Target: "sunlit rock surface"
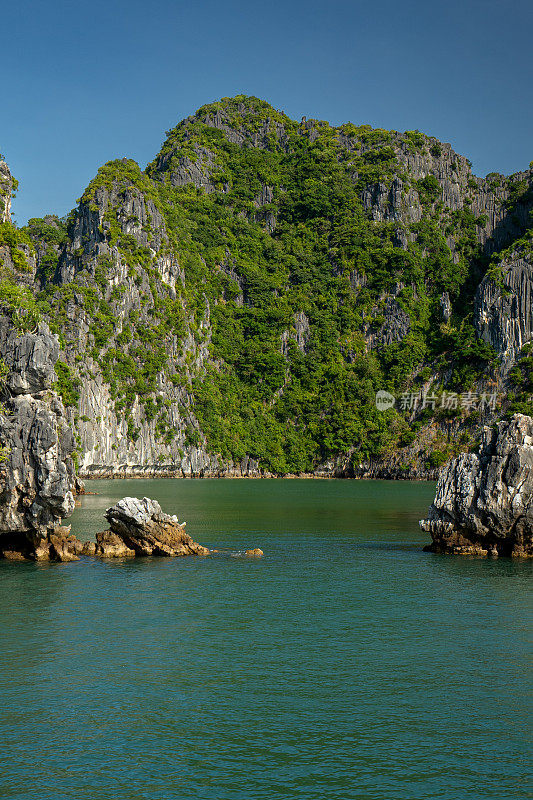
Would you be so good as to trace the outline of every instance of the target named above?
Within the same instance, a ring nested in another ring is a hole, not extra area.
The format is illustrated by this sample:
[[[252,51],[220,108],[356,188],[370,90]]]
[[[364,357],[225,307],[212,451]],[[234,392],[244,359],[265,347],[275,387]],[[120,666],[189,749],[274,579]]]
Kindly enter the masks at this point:
[[[421,528],[431,534],[433,543],[427,548],[432,551],[462,554],[529,557],[533,556],[533,418],[516,413],[510,421],[501,421],[494,429],[484,428],[479,454],[462,454],[442,469],[437,485],[435,499],[429,510],[428,518],[420,522]]]

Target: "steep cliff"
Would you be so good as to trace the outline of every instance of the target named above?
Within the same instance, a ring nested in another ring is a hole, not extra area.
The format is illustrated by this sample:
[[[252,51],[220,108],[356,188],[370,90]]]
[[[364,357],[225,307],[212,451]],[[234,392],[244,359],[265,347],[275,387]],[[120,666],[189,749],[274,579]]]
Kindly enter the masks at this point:
[[[505,374],[512,368],[524,346],[533,341],[533,238],[529,236],[520,240],[508,251],[500,255],[494,262],[477,290],[475,301],[475,314],[476,326],[479,336],[492,345],[501,358],[503,370]]]
[[[336,128],[317,120],[294,121],[260,100],[242,96],[206,106],[171,130],[158,155],[145,171],[126,158],[103,166],[67,220],[31,220],[25,233],[35,248],[34,277],[43,314],[62,343],[57,380],[76,439],[81,474],[173,474],[184,475],[284,473],[431,475],[443,460],[475,444],[480,424],[506,412],[509,404],[501,395],[495,407],[456,404],[464,393],[500,394],[531,333],[531,260],[518,248],[531,226],[533,171],[508,177],[492,174],[483,179],[473,176],[468,160],[437,140],[412,130],[403,133],[347,124]],[[385,388],[399,399],[387,412],[376,409],[375,392]],[[400,401],[402,395],[435,397],[432,404]],[[443,400],[455,393],[455,406]]]
[[[70,219],[65,246],[56,254],[56,266],[51,281],[41,272],[45,289],[43,295],[53,308],[53,326],[64,342],[62,360],[58,366],[59,385],[67,402],[70,422],[76,431],[79,471],[86,475],[170,474],[185,475],[211,473],[247,474],[250,459],[235,465],[227,462],[220,466],[216,457],[206,451],[205,442],[192,408],[191,382],[207,358],[210,338],[209,304],[192,332],[183,295],[184,277],[149,182],[135,163],[124,159],[120,164],[108,166],[86,192],[75,215]],[[42,238],[36,222],[30,227],[37,245]]]

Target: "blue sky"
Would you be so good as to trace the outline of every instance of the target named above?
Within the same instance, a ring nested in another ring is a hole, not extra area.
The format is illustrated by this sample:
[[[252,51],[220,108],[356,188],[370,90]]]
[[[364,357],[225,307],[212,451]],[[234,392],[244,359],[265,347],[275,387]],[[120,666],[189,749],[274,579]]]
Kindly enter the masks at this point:
[[[166,130],[207,102],[241,93],[257,95],[294,118],[314,117],[338,124],[345,121],[401,130],[417,128],[448,142],[472,160],[476,175],[494,171],[509,173],[525,168],[533,158],[531,130],[533,126],[531,34],[533,29],[533,3],[529,0],[405,0],[401,1],[320,0],[187,0],[95,0],[85,3],[74,0],[19,0],[2,4],[2,91],[0,95],[0,148],[21,185],[13,210],[20,225],[30,216],[68,212],[102,163],[121,156],[134,157],[143,167],[158,151]]]

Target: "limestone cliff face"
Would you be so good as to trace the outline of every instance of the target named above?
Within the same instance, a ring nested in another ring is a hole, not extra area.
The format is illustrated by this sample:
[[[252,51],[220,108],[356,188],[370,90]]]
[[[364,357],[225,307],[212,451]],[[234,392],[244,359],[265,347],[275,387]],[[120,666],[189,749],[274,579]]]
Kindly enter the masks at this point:
[[[110,276],[111,285],[118,285],[126,280],[128,273],[118,250],[110,241],[110,233],[113,225],[118,226],[122,234],[131,235],[139,248],[148,248],[151,252],[154,266],[163,281],[174,291],[180,276],[179,268],[168,255],[168,238],[162,217],[152,198],[146,196],[134,186],[112,184],[95,188],[91,196],[81,202],[73,216],[69,231],[68,243],[60,259],[56,274],[57,283],[69,283],[84,269],[94,278],[101,258],[111,259],[116,268]]]
[[[36,267],[36,256],[28,238],[11,223],[10,212],[11,192],[15,183],[4,163],[0,161],[0,211],[3,228],[0,244],[0,272],[2,280],[0,301],[0,557],[71,558],[68,530],[59,535],[57,530],[62,518],[68,516],[74,508],[74,466],[71,456],[74,449],[74,437],[66,416],[65,409],[54,389],[56,378],[55,367],[59,354],[59,342],[44,322],[38,323],[39,314],[34,299]]]
[[[246,103],[204,109],[179,124],[141,179],[135,176],[132,162],[123,161],[132,174],[131,182],[108,179],[86,194],[71,220],[67,244],[59,259],[54,284],[73,288],[65,309],[65,360],[79,380],[79,401],[67,413],[77,436],[81,475],[174,474],[182,475],[259,474],[259,465],[252,458],[236,465],[211,453],[195,414],[193,385],[214,363],[212,353],[212,307],[205,296],[201,316],[191,314],[184,275],[168,223],[149,181],[181,189],[190,185],[202,193],[229,193],[232,178],[225,172],[215,148],[198,141],[195,132],[199,121],[233,146],[288,153],[295,134],[314,143],[323,124],[309,119],[298,124],[274,110],[258,120],[256,108]],[[523,233],[531,205],[532,170],[507,179],[496,174],[484,179],[473,177],[469,161],[455,153],[451,146],[420,134],[387,134],[387,144],[395,160],[394,175],[385,182],[363,185],[360,201],[375,224],[396,224],[397,244],[406,249],[417,239],[412,226],[431,216],[444,232],[452,260],[459,261],[461,233],[453,227],[454,214],[469,214],[476,222],[473,239],[488,255]],[[94,306],[87,308],[87,288],[96,282],[102,301],[112,309],[114,320],[104,348],[132,353],[144,343],[136,335],[128,342],[129,332],[153,328],[154,308],[170,300],[181,317],[180,330],[167,331],[162,345],[168,359],[151,384],[156,410],[137,392],[132,396],[126,416],[116,389],[94,348],[99,336],[94,324]],[[479,288],[475,319],[478,332],[511,364],[530,333],[526,269],[509,270],[509,279],[520,298],[513,306],[506,289],[497,291],[487,279]],[[378,351],[403,341],[413,329],[413,321],[402,300],[405,290],[417,293],[416,285],[400,282],[380,296],[363,327],[367,350]],[[250,216],[273,235],[283,190],[259,181]],[[286,358],[291,339],[304,355],[313,334],[308,317],[302,310],[281,336],[280,349]],[[375,144],[365,133],[358,139],[341,128],[335,134],[339,144],[354,161],[373,158]],[[246,286],[229,248],[216,267],[238,286],[236,305],[246,304]],[[447,322],[453,312],[449,295],[444,292],[441,298],[442,321]],[[323,471],[337,474],[343,458],[323,464]],[[367,275],[353,285],[356,292],[367,285]],[[526,185],[524,190],[511,196],[514,185]],[[354,168],[353,182],[360,181],[360,172]],[[128,238],[129,252],[118,244]],[[426,186],[435,187],[433,195],[427,193]]]
[[[533,556],[533,418],[518,414],[509,421],[500,422],[494,429],[486,428],[483,432],[482,443],[478,454],[463,454],[441,470],[434,501],[429,510],[428,518],[420,523],[423,530],[430,532],[434,543],[428,548],[434,552],[484,555]]]
[[[7,165],[4,161],[0,160],[0,222],[10,221],[11,198],[13,182],[11,174]]]
[[[405,246],[411,238],[404,227],[422,221],[428,202],[419,183],[431,175],[438,182],[439,192],[430,205],[441,204],[445,215],[466,210],[477,220],[476,238],[487,254],[497,251],[522,234],[530,223],[530,212],[533,207],[533,169],[511,175],[511,187],[506,176],[494,172],[485,179],[474,176],[468,159],[456,153],[450,145],[415,132],[400,133],[386,131],[388,145],[394,153],[398,165],[392,178],[386,182],[369,183],[361,190],[361,200],[374,222],[399,222],[398,238]],[[198,122],[224,134],[226,140],[238,146],[252,149],[290,151],[290,134],[296,127],[302,138],[315,141],[324,123],[306,118],[298,125],[283,114],[272,109],[258,120],[256,107],[243,100],[230,107],[222,105],[216,108],[206,107],[184,120],[172,131],[160,153],[147,169],[154,180],[167,180],[174,186],[193,185],[207,192],[228,191],[229,183],[215,181],[220,165],[215,152],[194,142],[194,129]],[[375,145],[375,139],[356,140],[341,126],[336,132],[337,143],[348,152],[364,157],[371,155]],[[263,184],[255,200],[258,209],[274,201],[273,187]],[[274,230],[277,216],[270,210],[261,215],[270,230]],[[456,248],[456,237],[448,234],[447,242],[454,256]],[[523,184],[524,193],[515,197],[511,188]],[[187,155],[183,155],[184,143],[189,145]],[[359,176],[356,169],[352,176],[356,182]]]
[[[479,336],[492,345],[502,359],[503,375],[509,371],[523,347],[533,340],[533,261],[530,253],[516,252],[504,258],[492,272],[484,278],[477,291],[475,305],[475,322]]]
[[[59,344],[46,325],[41,324],[35,332],[20,334],[7,316],[0,316],[0,356],[7,367],[2,399],[4,411],[0,416],[0,442],[7,451],[0,467],[0,551],[22,551],[51,532],[74,509],[74,467],[71,457],[74,446],[74,437],[66,418],[65,410],[58,396],[52,389],[56,377],[54,369],[59,353]]]
[[[54,285],[69,289],[63,312],[62,332],[66,342],[62,357],[69,367],[78,387],[79,399],[68,411],[68,419],[76,433],[80,472],[81,477],[155,475],[247,474],[257,472],[257,464],[248,458],[240,464],[222,463],[207,451],[204,438],[192,409],[191,380],[202,368],[208,356],[211,333],[209,303],[205,308],[196,330],[192,331],[181,294],[183,287],[183,272],[170,246],[168,233],[161,212],[152,199],[136,187],[116,184],[96,189],[91,197],[82,200],[71,221],[67,243],[60,256],[54,279]],[[95,318],[95,310],[106,307],[105,348],[115,357],[125,354],[134,381],[138,351],[151,346],[159,325],[154,319],[154,306],[165,308],[167,328],[154,351],[154,360],[161,360],[161,369],[151,376],[150,393],[156,401],[143,405],[141,391],[132,395],[125,412],[124,403],[118,408],[117,401],[123,400],[97,356],[102,330]],[[113,241],[122,235],[131,247],[132,260]]]
[[[405,139],[398,135],[395,144],[395,151],[399,162],[405,169],[405,174],[395,176],[390,184],[378,184],[368,187],[362,194],[363,202],[374,220],[407,223],[417,223],[423,218],[425,197],[418,183],[431,175],[437,180],[440,190],[437,200],[442,204],[445,216],[450,213],[467,210],[477,221],[475,232],[476,238],[486,254],[499,250],[521,234],[530,224],[530,212],[533,207],[533,169],[512,175],[512,185],[524,184],[524,191],[514,199],[508,178],[496,173],[484,179],[472,175],[470,162],[466,158],[455,153],[449,144],[439,142],[435,139],[428,139],[428,147],[414,152],[407,146]],[[452,253],[456,253],[456,236],[447,234],[447,243]]]

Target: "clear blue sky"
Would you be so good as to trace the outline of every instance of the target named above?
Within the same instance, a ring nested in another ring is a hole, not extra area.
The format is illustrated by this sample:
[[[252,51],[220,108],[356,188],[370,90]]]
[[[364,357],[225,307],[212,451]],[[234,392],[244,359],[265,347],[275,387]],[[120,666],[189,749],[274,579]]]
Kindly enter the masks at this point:
[[[335,0],[93,0],[18,0],[1,5],[0,149],[22,184],[13,209],[20,225],[30,216],[68,212],[102,163],[127,154],[144,166],[158,151],[166,130],[207,102],[240,93],[257,95],[298,120],[304,115],[340,124],[345,121],[401,130],[417,128],[446,141],[472,160],[476,174],[498,171],[509,173],[525,168],[533,157],[532,51],[533,7],[531,0]]]

